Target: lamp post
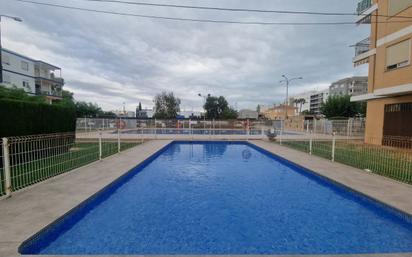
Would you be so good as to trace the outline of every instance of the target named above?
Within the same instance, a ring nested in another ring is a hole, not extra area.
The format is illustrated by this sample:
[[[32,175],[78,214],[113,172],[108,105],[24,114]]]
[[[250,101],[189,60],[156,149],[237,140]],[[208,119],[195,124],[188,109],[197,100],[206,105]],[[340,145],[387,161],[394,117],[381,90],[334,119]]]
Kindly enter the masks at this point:
[[[1,35],[1,22],[2,18],[8,18],[18,22],[22,22],[23,20],[20,18],[12,16],[6,15],[1,15],[0,13],[0,84],[4,83],[3,82],[3,73],[2,56],[2,52]]]
[[[285,121],[287,118],[287,108],[289,104],[288,94],[289,86],[290,82],[296,80],[302,80],[303,78],[304,77],[299,77],[291,78],[289,79],[286,75],[282,75],[282,76],[284,79],[279,82],[281,83],[285,83],[286,87],[286,99],[284,108],[285,110]]]
[[[207,98],[210,97],[210,94],[204,95],[203,96],[200,92],[198,95],[199,97],[203,97],[204,99],[204,105],[206,104]],[[204,130],[206,127],[206,111],[205,106],[204,107],[203,105],[204,111]]]

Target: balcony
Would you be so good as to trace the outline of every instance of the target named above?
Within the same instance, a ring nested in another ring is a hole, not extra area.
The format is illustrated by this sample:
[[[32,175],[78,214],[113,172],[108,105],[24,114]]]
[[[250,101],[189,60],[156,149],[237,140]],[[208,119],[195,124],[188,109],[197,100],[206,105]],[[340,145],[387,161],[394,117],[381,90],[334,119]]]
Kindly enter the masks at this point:
[[[62,97],[62,90],[60,89],[45,90],[40,88],[36,88],[35,93],[37,95],[43,96],[50,97],[54,99],[61,99]]]
[[[354,66],[358,66],[369,62],[369,57],[375,54],[376,54],[376,49],[370,49],[371,41],[370,43],[370,38],[367,38],[363,40],[352,46],[355,47],[355,56],[353,59]]]
[[[360,55],[369,51],[370,46],[371,42],[369,37],[359,42],[355,45],[355,57]]]
[[[376,2],[374,5],[372,0],[362,0],[362,1],[358,3],[357,9],[356,11],[359,17],[358,18],[356,22],[358,24],[370,24],[371,22],[372,13],[376,11],[378,9],[378,5]]]
[[[372,0],[363,0],[359,2],[357,6],[357,10],[356,10],[358,15],[360,15],[364,12],[371,7],[372,7]]]

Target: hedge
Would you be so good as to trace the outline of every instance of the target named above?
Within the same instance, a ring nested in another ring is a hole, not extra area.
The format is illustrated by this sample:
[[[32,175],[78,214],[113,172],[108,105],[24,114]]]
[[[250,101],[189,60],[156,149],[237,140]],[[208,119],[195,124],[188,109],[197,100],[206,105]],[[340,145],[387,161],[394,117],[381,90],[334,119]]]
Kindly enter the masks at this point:
[[[29,135],[53,133],[66,132],[74,132],[76,124],[76,113],[74,108],[54,105],[50,105],[45,103],[29,102],[5,99],[0,99],[0,137],[20,136]]]

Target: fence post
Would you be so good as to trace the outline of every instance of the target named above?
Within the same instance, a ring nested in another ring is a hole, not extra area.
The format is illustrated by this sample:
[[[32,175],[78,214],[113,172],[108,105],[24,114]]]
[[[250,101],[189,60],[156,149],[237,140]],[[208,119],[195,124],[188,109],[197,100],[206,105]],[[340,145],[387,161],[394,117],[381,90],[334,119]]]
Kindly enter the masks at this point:
[[[155,134],[155,139],[157,139],[157,126],[156,117],[154,120],[154,126],[155,132],[154,130]]]
[[[102,158],[102,132],[100,129],[99,134],[99,160],[103,159]]]
[[[11,195],[12,188],[11,179],[10,160],[9,149],[8,139],[7,138],[3,138],[2,140],[3,146],[3,165],[4,169],[5,185],[4,183],[5,188],[5,192],[7,197],[10,197]]]
[[[316,118],[314,118],[313,121],[313,129],[315,135],[316,133],[316,129],[317,125]]]
[[[313,144],[313,140],[312,136],[310,136],[309,147],[309,154],[312,155]]]
[[[279,142],[281,146],[282,144],[283,130],[283,125],[284,127],[283,122],[281,122],[281,126],[280,133]]]
[[[331,159],[333,163],[335,160],[335,152],[336,140],[336,136],[335,138],[336,133],[334,132],[333,132],[332,147],[332,159]]]
[[[117,131],[118,132],[117,135],[117,143],[118,153],[120,153],[121,149],[120,134],[120,126]]]

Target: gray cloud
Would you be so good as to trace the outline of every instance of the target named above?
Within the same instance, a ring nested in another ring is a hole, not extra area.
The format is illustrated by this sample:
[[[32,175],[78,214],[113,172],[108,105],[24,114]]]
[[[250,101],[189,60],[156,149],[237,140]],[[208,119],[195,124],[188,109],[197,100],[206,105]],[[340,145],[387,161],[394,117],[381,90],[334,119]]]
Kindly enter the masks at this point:
[[[3,21],[3,38],[5,47],[62,67],[67,89],[74,91],[76,99],[95,102],[107,109],[119,109],[124,101],[131,110],[141,101],[144,106],[152,106],[152,97],[161,90],[171,90],[182,99],[182,106],[188,109],[201,109],[202,102],[197,93],[208,93],[226,96],[231,104],[241,108],[283,101],[285,88],[278,84],[282,74],[293,76],[304,76],[304,80],[292,85],[291,92],[295,93],[316,88],[323,88],[332,82],[346,76],[367,74],[366,67],[354,69],[351,62],[354,50],[348,47],[367,36],[370,28],[351,26],[312,27],[286,26],[247,26],[164,21],[88,13],[25,4],[10,0],[2,0],[1,12],[22,17],[25,22],[21,24]],[[354,17],[322,17],[243,13],[224,13],[176,9],[121,6],[113,4],[86,3],[77,0],[65,1],[53,1],[49,2],[111,10],[177,17],[273,21],[352,21]],[[348,12],[353,12],[357,1],[325,0],[308,1],[300,0],[285,1],[277,0],[244,1],[226,0],[215,2],[202,0],[195,3],[199,5],[215,5],[231,7]],[[182,0],[174,3],[187,3]]]

